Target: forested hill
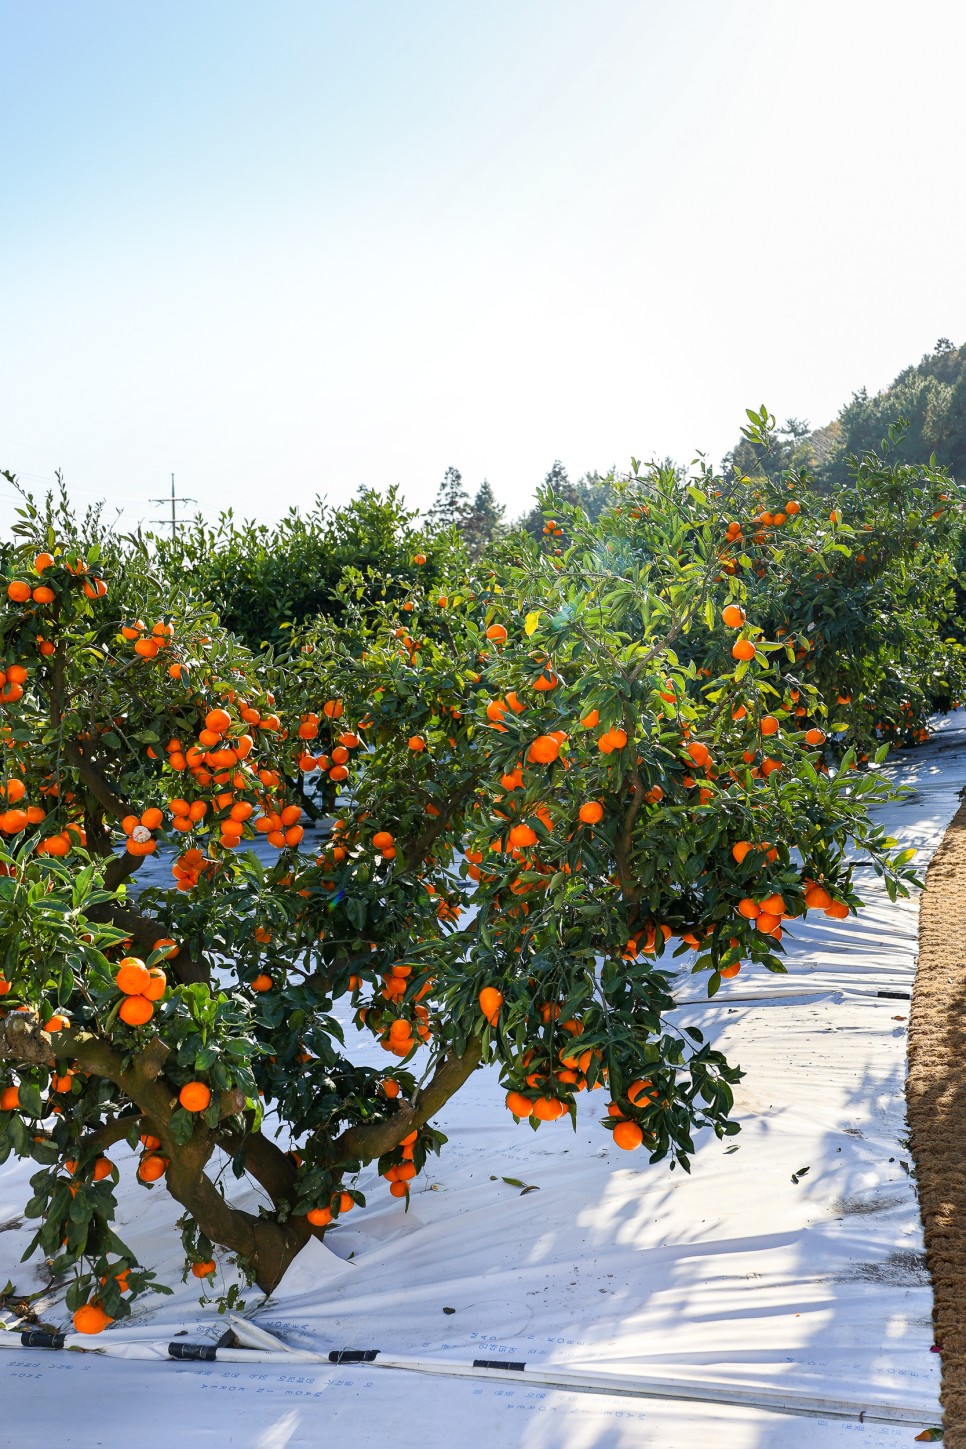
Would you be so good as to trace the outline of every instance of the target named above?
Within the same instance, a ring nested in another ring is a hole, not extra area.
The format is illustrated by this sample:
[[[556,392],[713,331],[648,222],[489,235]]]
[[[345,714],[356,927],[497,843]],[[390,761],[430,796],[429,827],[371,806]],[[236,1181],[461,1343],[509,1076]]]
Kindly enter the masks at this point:
[[[895,451],[899,461],[926,462],[932,454],[957,477],[966,480],[966,344],[958,347],[944,337],[920,362],[903,370],[885,390],[871,395],[865,387],[854,393],[832,422],[816,429],[794,418],[787,419],[767,460],[749,443],[742,441],[723,460],[726,471],[734,464],[746,473],[773,472],[789,466],[808,466],[819,486],[830,489],[848,478],[847,458],[870,450],[879,451],[891,425],[903,418],[908,429]]]

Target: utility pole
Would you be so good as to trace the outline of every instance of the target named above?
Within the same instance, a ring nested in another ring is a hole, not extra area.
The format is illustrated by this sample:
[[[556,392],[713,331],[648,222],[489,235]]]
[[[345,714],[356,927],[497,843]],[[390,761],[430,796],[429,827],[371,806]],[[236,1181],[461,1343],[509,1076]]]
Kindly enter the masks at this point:
[[[172,472],[171,479],[170,500],[166,498],[154,498],[149,501],[159,504],[164,504],[170,501],[170,507],[171,511],[170,522],[172,541],[176,541],[177,529],[179,522],[176,505],[180,502],[196,502],[196,499],[184,497],[178,498],[175,491],[175,476]],[[168,519],[154,519],[153,523],[167,523]]]

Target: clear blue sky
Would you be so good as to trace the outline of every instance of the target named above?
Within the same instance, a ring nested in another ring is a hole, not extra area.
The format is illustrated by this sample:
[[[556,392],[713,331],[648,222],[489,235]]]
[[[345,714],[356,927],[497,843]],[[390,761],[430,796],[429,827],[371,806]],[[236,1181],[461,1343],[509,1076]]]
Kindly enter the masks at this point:
[[[39,488],[59,465],[78,501],[107,497],[131,524],[148,517],[171,472],[210,516],[226,505],[266,520],[320,492],[338,502],[362,484],[400,483],[413,503],[426,507],[449,463],[473,486],[485,475],[515,514],[557,456],[573,474],[651,456],[720,455],[733,441],[748,404],[825,423],[857,386],[881,387],[943,335],[966,341],[963,6],[940,1],[610,0],[190,0],[0,0],[4,84],[0,160],[0,462]],[[0,526],[10,522],[9,489],[0,487]]]

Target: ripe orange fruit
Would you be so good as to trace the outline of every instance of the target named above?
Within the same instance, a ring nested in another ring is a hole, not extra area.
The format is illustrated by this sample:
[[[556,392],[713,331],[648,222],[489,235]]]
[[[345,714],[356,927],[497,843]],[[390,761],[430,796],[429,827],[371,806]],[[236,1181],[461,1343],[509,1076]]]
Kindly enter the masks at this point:
[[[145,1024],[153,1017],[154,1009],[151,1001],[143,995],[127,995],[120,1005],[119,1015],[122,1021],[131,1026],[140,1026]]]
[[[553,763],[558,757],[560,749],[560,741],[553,736],[546,734],[537,737],[530,745],[527,757],[530,762],[544,764]]]
[[[740,628],[744,624],[746,616],[744,609],[735,604],[729,604],[723,609],[722,616],[723,621],[728,627],[735,628]]]
[[[34,561],[34,567],[37,573],[41,573],[46,569],[54,565],[54,557],[48,552],[41,552],[36,557]]]
[[[14,1085],[3,1088],[0,1092],[0,1111],[8,1112],[15,1110],[19,1107],[19,1090],[18,1086]]]
[[[738,910],[741,915],[750,920],[755,920],[761,914],[761,910],[758,904],[749,897],[745,897],[738,903]]]
[[[643,1130],[637,1123],[630,1121],[619,1121],[614,1128],[613,1135],[615,1144],[625,1150],[633,1150],[640,1146],[643,1140]]]
[[[511,828],[508,838],[511,846],[518,849],[527,847],[536,844],[538,838],[534,830],[529,825],[519,824]]]
[[[806,731],[805,737],[806,743],[816,748],[825,742],[826,737],[823,731],[817,728],[811,728]]]
[[[211,710],[205,716],[205,726],[207,730],[219,736],[227,731],[231,723],[231,717],[227,711],[219,707]]]
[[[115,1164],[105,1156],[101,1156],[95,1160],[93,1172],[93,1181],[99,1181],[111,1175],[115,1168]]]
[[[31,588],[29,584],[25,582],[15,580],[10,583],[7,588],[7,595],[10,600],[16,603],[23,603],[30,599],[31,595]]]
[[[507,638],[507,631],[504,626],[497,624],[491,624],[486,631],[486,637],[493,642],[500,643],[505,642]]]
[[[142,1156],[137,1172],[138,1179],[146,1183],[157,1181],[164,1175],[167,1165],[167,1159],[155,1152],[150,1152]]]
[[[738,639],[734,644],[731,651],[733,658],[739,661],[749,661],[756,657],[756,648],[752,641],[748,639]]]
[[[330,1224],[332,1220],[332,1213],[330,1208],[326,1207],[324,1208],[316,1208],[310,1209],[306,1215],[308,1221],[314,1226],[326,1226]]]
[[[771,736],[778,732],[780,727],[780,723],[778,719],[771,715],[766,715],[762,717],[760,728],[762,736]]]
[[[827,890],[817,883],[813,883],[805,890],[804,897],[806,905],[811,908],[825,909],[832,905],[833,899]]]
[[[825,915],[830,918],[837,919],[847,919],[850,914],[850,910],[847,904],[833,900],[831,904],[825,909]]]
[[[141,994],[151,1003],[162,999],[167,985],[165,973],[162,968],[156,966],[149,969],[149,983]],[[177,954],[176,950],[168,955]]]
[[[179,1103],[188,1111],[194,1113],[205,1111],[211,1102],[211,1089],[204,1083],[196,1081],[185,1084],[179,1091]]]
[[[125,957],[120,961],[118,970],[115,975],[115,983],[120,991],[128,995],[135,995],[144,994],[150,983],[150,975],[142,959],[134,957]]]
[[[593,825],[597,823],[603,818],[604,812],[604,807],[600,802],[594,801],[587,801],[579,808],[579,818],[583,823]]]
[[[771,913],[761,912],[756,919],[755,925],[760,933],[770,935],[774,935],[777,928],[780,928],[781,922],[781,917]]]
[[[483,988],[479,995],[479,1006],[490,1025],[495,1025],[504,999],[502,994],[498,989],[489,986]]]
[[[414,752],[423,752],[426,748],[425,740],[415,734],[408,739],[408,748]]]
[[[372,844],[377,850],[381,850],[392,847],[394,843],[394,839],[391,833],[383,830],[375,833],[372,838]]]
[[[506,1107],[518,1118],[527,1118],[531,1115],[533,1104],[531,1099],[516,1091],[508,1091],[506,1098]]]
[[[191,1269],[192,1274],[197,1278],[202,1279],[213,1274],[217,1266],[213,1260],[195,1262]]]
[[[687,747],[687,753],[695,764],[701,767],[707,764],[710,758],[710,753],[706,745],[699,741],[691,741]]]
[[[271,990],[273,983],[271,976],[266,973],[261,973],[254,978],[251,984],[252,990],[261,993]]]
[[[609,754],[626,744],[626,733],[622,730],[607,730],[597,741],[598,750],[604,754]]]
[[[541,1121],[550,1121],[557,1120],[566,1113],[567,1109],[564,1103],[558,1099],[547,1097],[540,1097],[533,1103],[532,1115]]]
[[[49,586],[41,585],[34,588],[32,592],[33,601],[39,604],[49,604],[54,602],[55,596],[54,592]]]
[[[97,1302],[82,1305],[73,1315],[73,1325],[76,1332],[91,1335],[99,1333],[109,1324],[113,1321]]]

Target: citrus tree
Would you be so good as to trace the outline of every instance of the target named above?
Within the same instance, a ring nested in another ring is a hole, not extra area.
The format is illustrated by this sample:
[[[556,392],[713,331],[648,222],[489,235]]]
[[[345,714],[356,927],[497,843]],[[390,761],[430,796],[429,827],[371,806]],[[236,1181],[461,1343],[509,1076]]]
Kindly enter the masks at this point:
[[[599,519],[549,513],[544,537],[514,536],[470,571],[453,555],[449,576],[424,580],[419,543],[401,575],[343,577],[338,631],[325,620],[305,626],[284,652],[254,656],[220,625],[212,606],[127,560],[122,589],[101,573],[97,543],[81,552],[69,529],[28,504],[5,555],[0,743],[3,754],[0,877],[0,1161],[12,1152],[37,1162],[27,1214],[39,1224],[32,1246],[57,1273],[74,1272],[67,1300],[78,1330],[96,1333],[157,1282],[113,1229],[119,1171],[109,1154],[113,1142],[140,1148],[136,1176],[145,1191],[167,1191],[182,1206],[186,1269],[204,1281],[227,1251],[264,1290],[271,1290],[307,1241],[365,1203],[357,1173],[372,1162],[403,1206],[428,1156],[445,1141],[432,1119],[482,1062],[501,1073],[509,1112],[537,1129],[575,1114],[578,1093],[602,1090],[601,1126],[620,1148],[687,1166],[698,1128],[730,1136],[736,1067],[670,1014],[680,972],[705,972],[711,994],[744,969],[783,970],[783,933],[810,910],[841,920],[858,908],[852,862],[870,861],[893,895],[909,889],[911,859],[871,821],[869,806],[889,793],[880,774],[828,749],[828,706],[809,674],[809,630],[763,623],[733,537],[763,531],[744,482],[635,468]],[[768,535],[769,567],[781,570],[783,549],[828,553],[827,524],[802,509],[787,535]],[[224,1164],[259,1183],[265,1204],[257,1215],[232,1204]],[[302,800],[316,791],[331,808],[322,830],[305,830]]]
[[[897,451],[906,429],[896,424],[877,452],[869,451],[852,458],[839,486],[816,493],[805,467],[758,473],[745,484],[750,513],[744,523],[729,521],[725,569],[744,584],[747,601],[766,630],[783,639],[797,637],[797,665],[829,708],[828,721],[839,722],[840,748],[855,745],[863,758],[884,740],[903,746],[926,740],[929,715],[961,698],[966,688],[966,655],[962,632],[963,494],[944,468],[900,462]],[[749,413],[743,435],[763,457],[775,454],[774,419],[764,410]],[[709,637],[692,641],[696,655],[715,648]]]
[[[344,575],[351,570],[374,597],[380,597],[388,574],[404,586],[420,567],[433,578],[450,551],[446,534],[421,534],[416,528],[417,514],[405,507],[395,485],[382,492],[365,487],[344,507],[330,507],[317,498],[309,508],[291,510],[272,526],[239,518],[229,509],[211,526],[198,516],[171,540],[161,531],[149,538],[155,566],[171,587],[187,587],[211,602],[223,624],[254,649],[284,643],[291,630],[320,615],[339,625],[343,609],[340,587]],[[422,555],[421,566],[412,562]]]

